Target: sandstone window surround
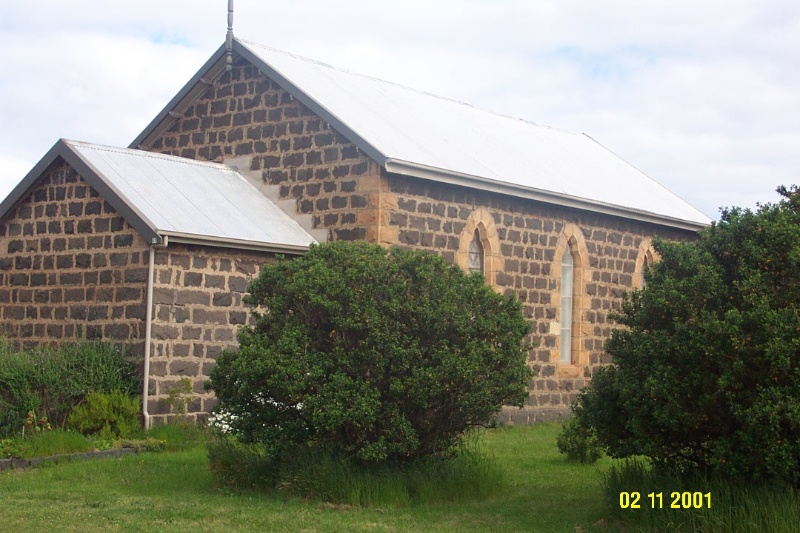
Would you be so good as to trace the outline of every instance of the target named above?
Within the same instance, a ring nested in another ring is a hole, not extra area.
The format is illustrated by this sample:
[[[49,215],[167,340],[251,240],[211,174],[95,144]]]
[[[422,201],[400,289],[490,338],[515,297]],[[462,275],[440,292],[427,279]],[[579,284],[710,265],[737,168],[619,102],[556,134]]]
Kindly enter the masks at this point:
[[[456,255],[456,264],[467,272],[472,272],[478,265],[477,261],[482,258],[482,262],[480,266],[488,284],[496,289],[495,280],[496,272],[504,266],[500,253],[500,243],[494,219],[489,211],[484,208],[476,208],[469,216],[460,237],[459,249]]]
[[[551,361],[558,364],[558,375],[564,377],[582,375],[582,368],[589,363],[589,353],[584,344],[588,326],[584,319],[584,312],[587,307],[587,299],[585,287],[586,280],[590,277],[588,272],[589,256],[582,231],[577,225],[570,223],[565,226],[556,245],[553,273],[558,276],[557,291],[552,300],[560,302],[557,322],[551,323],[551,333],[557,336],[556,348],[551,356]]]
[[[643,288],[645,284],[644,275],[645,271],[656,262],[660,261],[660,256],[655,250],[652,244],[652,239],[649,237],[644,237],[640,243],[637,253],[633,277],[634,287],[639,289]]]

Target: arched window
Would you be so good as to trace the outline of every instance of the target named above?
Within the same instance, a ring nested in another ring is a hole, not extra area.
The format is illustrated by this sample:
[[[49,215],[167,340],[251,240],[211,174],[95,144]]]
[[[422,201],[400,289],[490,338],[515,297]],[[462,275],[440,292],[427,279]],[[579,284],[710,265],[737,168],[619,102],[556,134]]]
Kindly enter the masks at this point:
[[[469,246],[468,267],[470,272],[478,272],[484,275],[485,271],[485,257],[483,244],[481,243],[479,231],[476,228]]]
[[[572,338],[573,316],[574,276],[574,262],[570,248],[566,246],[561,261],[561,331],[560,362],[564,364],[572,364]]]
[[[495,274],[504,262],[500,253],[500,244],[498,234],[492,214],[485,208],[479,207],[472,212],[468,218],[464,227],[461,231],[458,250],[455,255],[455,263],[466,272],[479,272],[483,274],[488,285],[498,289],[495,285]]]
[[[569,223],[563,228],[555,249],[553,275],[560,278],[554,286],[551,301],[558,306],[557,322],[552,323],[551,333],[558,338],[551,353],[551,361],[558,364],[558,375],[562,377],[579,377],[582,371],[581,367],[589,364],[590,349],[586,348],[592,344],[586,341],[590,333],[589,325],[585,321],[585,313],[587,309],[587,294],[586,287],[587,279],[592,279],[588,270],[589,260],[589,253],[584,240],[584,233],[580,227],[573,223]]]
[[[653,247],[651,237],[644,237],[638,248],[632,281],[633,286],[640,289],[645,286],[645,272],[659,261],[660,257]]]
[[[650,259],[649,255],[646,254],[643,259],[642,267],[641,271],[640,288],[644,288],[646,284],[645,273],[649,268],[651,259]]]

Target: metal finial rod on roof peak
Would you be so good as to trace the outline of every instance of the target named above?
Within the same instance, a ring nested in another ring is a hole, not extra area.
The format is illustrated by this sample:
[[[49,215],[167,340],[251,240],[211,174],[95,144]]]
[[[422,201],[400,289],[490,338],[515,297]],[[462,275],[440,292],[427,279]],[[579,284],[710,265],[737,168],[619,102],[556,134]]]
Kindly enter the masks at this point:
[[[227,52],[226,57],[226,71],[229,72],[232,70],[232,65],[233,59],[232,55],[233,45],[233,33],[234,11],[234,0],[228,0],[228,11],[227,20],[228,24],[226,38],[226,48]]]

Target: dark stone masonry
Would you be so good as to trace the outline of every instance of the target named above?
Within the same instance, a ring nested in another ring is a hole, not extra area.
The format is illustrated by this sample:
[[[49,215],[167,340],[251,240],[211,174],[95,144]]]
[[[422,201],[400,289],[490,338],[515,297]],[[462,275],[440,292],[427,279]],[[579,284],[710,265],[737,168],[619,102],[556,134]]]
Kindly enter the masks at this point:
[[[197,83],[204,85],[182,113],[166,116],[167,125],[142,149],[188,158],[220,162],[234,160],[270,198],[291,206],[290,213],[334,240],[356,240],[432,251],[467,269],[471,244],[477,238],[483,252],[486,281],[500,293],[517,295],[532,326],[529,363],[536,373],[525,409],[505,408],[501,418],[510,423],[526,423],[560,417],[598,366],[609,362],[602,348],[613,327],[607,313],[620,305],[624,293],[640,286],[643,261],[653,259],[651,240],[656,234],[670,239],[694,238],[692,231],[390,173],[254,65],[239,56],[231,71]],[[141,359],[144,351],[150,245],[72,168],[63,161],[54,163],[0,222],[0,332],[26,346],[52,344],[74,337],[103,338],[126,343],[129,354]],[[185,377],[190,381],[189,417],[204,416],[216,402],[202,387],[220,351],[236,346],[236,329],[251,319],[241,300],[249,282],[273,253],[174,243],[155,249],[149,389],[150,414],[160,420],[173,414],[166,400]],[[571,323],[562,322],[562,256],[574,262]],[[562,329],[570,327],[570,360],[562,360]]]

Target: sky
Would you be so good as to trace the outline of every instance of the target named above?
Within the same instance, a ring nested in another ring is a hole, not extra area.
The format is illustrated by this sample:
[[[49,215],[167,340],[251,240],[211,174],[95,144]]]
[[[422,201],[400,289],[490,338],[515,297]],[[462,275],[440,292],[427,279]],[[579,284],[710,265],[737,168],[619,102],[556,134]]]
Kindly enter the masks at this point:
[[[800,184],[800,4],[797,0],[605,0],[406,0],[402,2],[297,0],[290,2],[235,0],[234,31],[236,36],[353,71],[462,101],[489,110],[588,135],[715,220],[721,207],[747,207],[777,200],[776,186]],[[227,0],[137,0],[131,3],[102,0],[0,0],[0,196],[4,198],[60,138],[126,147],[226,40]]]

